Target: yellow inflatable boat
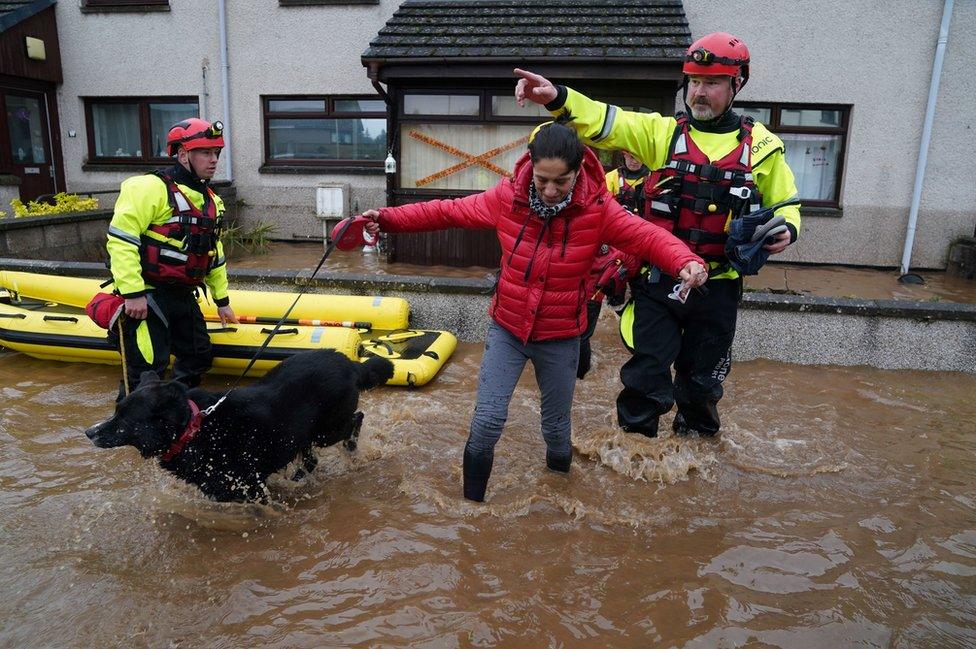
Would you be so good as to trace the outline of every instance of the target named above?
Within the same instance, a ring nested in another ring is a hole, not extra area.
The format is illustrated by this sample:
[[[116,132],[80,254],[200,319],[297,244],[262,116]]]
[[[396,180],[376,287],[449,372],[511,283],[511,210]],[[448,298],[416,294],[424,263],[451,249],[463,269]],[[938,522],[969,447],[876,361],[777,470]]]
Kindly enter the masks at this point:
[[[61,361],[120,364],[120,354],[109,341],[105,330],[99,327],[79,308],[25,299],[20,302],[5,303],[0,297],[0,345],[37,358]],[[247,375],[261,376],[290,355],[307,350],[325,348],[335,349],[353,360],[359,360],[360,333],[354,329],[338,327],[282,327]],[[212,371],[223,374],[237,374],[241,372],[272,330],[273,326],[243,325],[209,327],[215,356]]]
[[[367,338],[360,343],[359,352],[363,360],[371,356],[379,356],[391,360],[394,366],[394,376],[387,384],[415,387],[423,385],[430,381],[454,351],[457,345],[457,338],[452,334],[445,331],[413,330],[401,330]]]
[[[336,321],[351,321],[366,323],[374,330],[394,330],[408,328],[409,306],[406,300],[392,297],[329,295],[304,293],[290,314],[290,318]],[[100,280],[9,271],[0,271],[0,287],[14,295],[53,302],[64,305],[83,308],[96,293],[113,291],[112,283],[102,289]],[[235,314],[280,318],[296,299],[297,293],[230,290],[229,295]],[[198,301],[205,316],[216,316],[216,306],[201,295]]]
[[[259,377],[289,356],[302,351],[330,347],[354,360],[364,360],[371,356],[383,356],[394,364],[394,377],[386,384],[414,387],[429,383],[457,347],[457,339],[451,332],[407,329],[408,306],[404,299],[305,294],[288,319],[356,320],[370,323],[373,328],[358,328],[285,324],[281,326],[248,374]],[[62,361],[120,364],[120,355],[101,329],[84,312],[83,306],[100,288],[97,280],[0,271],[0,309],[0,345],[37,358]],[[212,372],[232,375],[241,372],[274,328],[273,324],[234,324],[226,327],[207,323],[215,354]],[[233,307],[277,320],[294,300],[295,294],[231,290]],[[201,304],[205,314],[215,317],[216,311],[212,304]]]

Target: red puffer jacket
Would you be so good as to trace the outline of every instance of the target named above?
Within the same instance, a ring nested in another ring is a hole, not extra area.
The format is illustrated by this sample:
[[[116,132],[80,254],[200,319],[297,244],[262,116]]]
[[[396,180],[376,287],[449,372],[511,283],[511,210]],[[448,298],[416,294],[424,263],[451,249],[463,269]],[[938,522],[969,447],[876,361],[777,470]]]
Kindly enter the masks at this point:
[[[633,216],[613,199],[606,188],[604,172],[596,155],[587,148],[570,204],[547,222],[529,209],[528,188],[532,178],[532,166],[528,152],[516,163],[514,179],[505,179],[485,192],[457,199],[439,200],[380,209],[379,223],[381,230],[392,232],[426,231],[453,227],[496,230],[502,253],[499,282],[490,310],[490,317],[523,342],[570,338],[581,334],[587,326],[586,306],[590,273],[601,244],[606,243],[646,260],[674,277],[687,262],[705,263],[683,243],[665,230]]]

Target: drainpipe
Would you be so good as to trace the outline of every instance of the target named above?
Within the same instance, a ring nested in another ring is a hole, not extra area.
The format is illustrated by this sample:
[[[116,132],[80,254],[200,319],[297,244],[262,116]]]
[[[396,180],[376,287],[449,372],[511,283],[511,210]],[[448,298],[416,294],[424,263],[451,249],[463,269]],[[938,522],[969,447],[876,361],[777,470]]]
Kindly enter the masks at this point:
[[[914,187],[900,271],[903,275],[898,279],[904,283],[921,283],[921,278],[916,275],[908,273],[914,241],[929,144],[940,80],[941,72],[947,40],[954,0],[945,0],[943,13],[935,56],[929,94],[924,121]]]
[[[227,42],[226,15],[226,0],[219,0],[218,4],[219,20],[219,29],[221,64],[221,85],[223,108],[223,122],[226,133],[223,155],[226,163],[227,180],[233,183],[233,170],[232,163],[231,138],[232,133],[229,97],[229,83],[228,78],[229,72]]]
[[[392,105],[392,100],[389,96],[384,88],[380,84],[378,78],[379,74],[378,71],[379,67],[377,63],[371,61],[368,66],[368,77],[372,85],[377,92],[383,99],[386,104]]]
[[[207,113],[209,97],[207,74],[209,63],[208,59],[204,58],[201,64],[201,83],[202,91],[201,95],[203,99],[201,107],[200,115],[200,119],[207,120]]]
[[[374,88],[383,99],[387,106],[388,120],[388,124],[393,126],[392,132],[388,132],[388,159],[399,152],[395,151],[396,145],[396,137],[395,128],[397,128],[395,107],[392,99],[388,93],[382,86],[379,81],[379,64],[374,61],[370,61],[367,67],[367,75]],[[388,169],[386,176],[386,205],[392,205],[394,197],[396,173],[390,173]]]

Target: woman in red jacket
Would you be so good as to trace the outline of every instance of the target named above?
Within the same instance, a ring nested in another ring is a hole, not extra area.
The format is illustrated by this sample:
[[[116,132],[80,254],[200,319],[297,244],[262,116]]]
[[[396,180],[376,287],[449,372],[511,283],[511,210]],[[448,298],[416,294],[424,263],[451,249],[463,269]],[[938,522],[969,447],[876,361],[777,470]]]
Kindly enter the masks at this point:
[[[568,472],[571,461],[571,408],[579,350],[579,336],[587,327],[586,308],[589,271],[603,241],[642,258],[690,286],[698,286],[708,278],[702,260],[671,234],[628,213],[608,193],[603,169],[596,155],[582,144],[574,130],[559,122],[542,125],[528,145],[528,152],[517,161],[513,177],[482,193],[451,200],[438,200],[364,212],[372,221],[366,228],[370,234],[432,230],[453,227],[496,230],[502,253],[499,281],[490,309],[491,320],[479,377],[476,404],[463,459],[464,497],[483,502],[493,460],[493,450],[507,418],[509,401],[527,360],[532,360],[541,394],[542,435],[547,445],[546,464],[553,471]]]

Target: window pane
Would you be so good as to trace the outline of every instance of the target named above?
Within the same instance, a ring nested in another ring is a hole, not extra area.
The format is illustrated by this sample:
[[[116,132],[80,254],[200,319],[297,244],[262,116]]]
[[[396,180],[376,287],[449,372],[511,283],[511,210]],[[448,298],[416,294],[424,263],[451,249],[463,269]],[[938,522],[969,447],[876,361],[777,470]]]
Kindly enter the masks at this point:
[[[770,120],[771,109],[763,107],[742,107],[740,110],[742,115],[751,117],[756,121],[768,124]]]
[[[401,187],[410,188],[457,190],[481,190],[494,186],[502,178],[511,174],[516,160],[525,152],[528,137],[533,127],[525,125],[490,124],[403,124],[400,133],[402,159],[399,163]],[[462,155],[453,153],[448,149],[456,149],[468,155]],[[472,161],[476,156],[480,160]]]
[[[406,94],[404,98],[404,114],[409,115],[441,115],[464,116],[479,116],[480,97],[476,95],[440,95]]]
[[[832,201],[836,199],[836,181],[841,149],[841,135],[819,135],[780,133],[786,148],[786,160],[794,174],[800,198],[810,200],[823,200]]]
[[[527,101],[524,108],[518,106],[513,95],[495,95],[491,97],[491,109],[492,115],[499,116],[528,117],[527,118],[541,117],[547,119],[552,119],[549,113],[543,106]]]
[[[174,124],[191,117],[198,117],[199,111],[197,102],[188,102],[184,103],[149,103],[150,121],[150,136],[151,148],[150,157],[169,157],[166,145],[166,138],[169,130]]]
[[[386,119],[272,119],[268,122],[270,160],[337,160],[382,161],[386,154]]]
[[[7,123],[11,141],[11,151],[14,164],[41,164],[47,162],[43,134],[43,117],[40,101],[36,98],[7,95],[6,100]]]
[[[137,157],[142,155],[140,140],[138,108],[137,104],[96,104],[91,107],[95,145],[95,157]]]
[[[268,112],[308,112],[325,113],[325,99],[301,99],[299,100],[268,100]]]
[[[363,99],[343,99],[334,101],[334,108],[335,112],[386,112],[386,105],[383,100]]]
[[[801,109],[787,108],[781,109],[781,124],[788,126],[821,127],[827,127],[836,128],[841,126],[841,119],[842,115],[840,110]]]

